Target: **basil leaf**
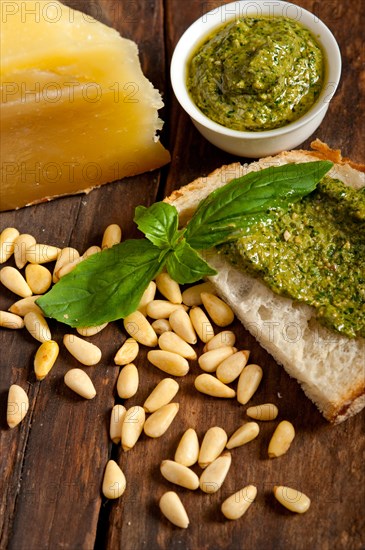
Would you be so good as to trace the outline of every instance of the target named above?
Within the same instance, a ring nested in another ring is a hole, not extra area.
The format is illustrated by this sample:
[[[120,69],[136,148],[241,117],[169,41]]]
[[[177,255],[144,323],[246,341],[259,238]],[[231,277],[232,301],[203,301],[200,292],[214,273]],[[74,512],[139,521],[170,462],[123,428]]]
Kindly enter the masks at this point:
[[[240,178],[235,179],[212,193],[205,199],[200,204],[188,225],[185,234],[186,241],[195,249],[205,249],[225,242],[234,236],[238,238],[238,232],[251,224],[267,217],[272,208],[287,208],[289,204],[297,201],[314,190],[320,180],[334,164],[328,161],[316,161],[307,163],[293,164],[267,168],[256,172],[252,172]]]
[[[46,315],[71,326],[93,326],[125,317],[137,308],[142,295],[149,283],[159,272],[164,265],[159,260],[161,250],[145,239],[129,240],[91,256],[79,264],[72,272],[65,276],[46,294],[38,299],[37,303]]]
[[[138,227],[153,244],[161,248],[166,247],[173,247],[176,241],[178,226],[178,213],[175,207],[163,202],[156,202],[148,208],[142,206],[138,206],[135,211],[135,215],[134,220]]]
[[[185,240],[181,240],[174,251],[170,253],[167,259],[167,270],[171,277],[177,282],[181,284],[195,282],[208,275],[215,275],[217,272],[209,266],[209,265]]]

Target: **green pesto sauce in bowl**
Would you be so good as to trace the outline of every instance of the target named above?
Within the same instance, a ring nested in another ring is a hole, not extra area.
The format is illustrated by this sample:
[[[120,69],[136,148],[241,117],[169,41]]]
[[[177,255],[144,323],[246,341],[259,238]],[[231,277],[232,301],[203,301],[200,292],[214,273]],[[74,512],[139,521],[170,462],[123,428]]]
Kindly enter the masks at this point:
[[[297,203],[291,205],[287,211],[271,211],[269,220],[252,225],[238,241],[220,247],[221,253],[226,254],[233,264],[254,276],[259,276],[274,292],[315,307],[318,320],[324,325],[349,337],[365,336],[365,190],[355,190],[346,186],[341,182],[325,176],[315,191]]]
[[[193,100],[202,112],[212,120],[228,128],[243,131],[261,131],[279,128],[299,118],[306,113],[316,101],[322,88],[324,75],[324,57],[321,49],[310,31],[294,20],[282,17],[244,17],[225,25],[206,40],[192,56],[188,69],[187,85]]]

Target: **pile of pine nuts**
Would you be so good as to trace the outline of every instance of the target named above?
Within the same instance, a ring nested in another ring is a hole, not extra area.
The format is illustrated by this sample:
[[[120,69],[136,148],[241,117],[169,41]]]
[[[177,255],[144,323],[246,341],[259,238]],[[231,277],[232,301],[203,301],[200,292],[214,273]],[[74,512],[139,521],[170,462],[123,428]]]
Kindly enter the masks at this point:
[[[139,385],[139,374],[135,363],[141,345],[151,348],[147,354],[148,362],[170,376],[183,377],[190,371],[190,361],[197,361],[203,373],[195,377],[194,386],[198,392],[218,398],[236,398],[240,404],[246,405],[255,393],[263,377],[263,370],[259,365],[248,363],[250,351],[235,348],[236,340],[235,334],[226,328],[234,321],[234,312],[216,293],[211,282],[205,282],[193,285],[182,292],[179,285],[164,271],[150,282],[142,297],[138,309],[123,320],[124,328],[128,336],[114,357],[114,364],[122,367],[117,382],[117,392],[120,399],[128,399],[136,395]],[[63,248],[37,243],[33,236],[19,233],[15,228],[5,228],[0,235],[0,263],[6,263],[13,255],[16,267],[6,266],[0,270],[0,282],[20,298],[6,311],[0,311],[0,326],[10,329],[26,329],[40,344],[34,356],[34,370],[37,380],[43,380],[54,366],[59,353],[59,344],[52,339],[51,332],[41,310],[34,301],[88,256],[121,242],[122,232],[117,224],[106,227],[100,247],[92,246],[82,255],[72,247]],[[163,460],[160,467],[161,475],[173,484],[192,490],[200,489],[203,493],[215,493],[220,489],[230,469],[232,458],[230,450],[248,443],[259,435],[260,429],[258,421],[274,421],[279,412],[275,404],[265,403],[247,408],[246,413],[251,420],[238,427],[230,438],[222,427],[214,426],[207,430],[200,445],[195,429],[190,428],[185,431],[176,449],[174,460]],[[172,402],[180,388],[178,382],[167,376],[158,383],[142,405],[126,408],[118,403],[112,408],[110,420],[110,439],[125,451],[133,449],[143,431],[150,438],[160,438],[168,429],[179,412],[179,403]],[[83,366],[96,365],[101,359],[101,349],[83,338],[95,335],[106,327],[106,323],[97,327],[85,327],[76,329],[79,335],[65,334],[63,344],[70,354]],[[226,499],[220,507],[226,519],[236,520],[245,513],[256,498],[258,488],[249,484]],[[28,396],[22,387],[14,383],[9,387],[7,419],[10,428],[17,426],[24,418],[29,407]],[[189,523],[188,515],[177,493],[169,490],[160,498],[159,505],[162,513],[175,525],[185,529]],[[124,493],[127,483],[123,472],[115,461],[109,460],[105,468],[102,491],[107,499],[116,499]],[[268,456],[273,459],[287,453],[295,436],[294,426],[284,419],[275,428],[268,447]],[[64,375],[64,382],[72,390],[86,399],[93,399],[97,393],[94,384],[86,372],[80,368],[72,368]],[[297,514],[309,510],[310,498],[295,489],[277,485],[273,490],[275,497],[284,506]],[[198,340],[204,343],[203,353],[198,357],[194,347]],[[199,477],[190,467],[197,463],[203,471]],[[42,264],[56,262],[52,272]],[[223,329],[215,334],[213,324]],[[237,381],[236,391],[229,385]],[[163,298],[156,298],[157,290]]]

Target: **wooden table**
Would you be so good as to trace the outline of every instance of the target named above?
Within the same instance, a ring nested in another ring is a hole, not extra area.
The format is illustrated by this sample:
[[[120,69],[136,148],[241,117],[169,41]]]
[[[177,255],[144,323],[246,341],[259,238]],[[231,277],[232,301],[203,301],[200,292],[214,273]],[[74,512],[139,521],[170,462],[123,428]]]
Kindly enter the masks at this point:
[[[63,374],[77,363],[63,348],[56,366],[42,383],[35,381],[32,364],[37,344],[25,331],[1,331],[0,410],[1,485],[0,494],[0,547],[14,550],[101,549],[117,550],[164,549],[175,550],[232,549],[359,549],[365,546],[364,511],[364,415],[360,414],[335,428],[327,423],[293,380],[267,355],[237,322],[234,327],[240,348],[251,348],[253,361],[264,366],[264,380],[252,403],[273,401],[280,407],[280,417],[292,420],[298,434],[289,453],[278,460],[268,460],[266,450],[274,423],[263,424],[260,436],[249,445],[234,450],[231,471],[222,489],[212,496],[177,488],[190,516],[191,524],[187,530],[177,529],[161,516],[157,502],[163,492],[173,487],[159,473],[160,460],[173,457],[179,438],[187,427],[195,427],[200,438],[209,427],[219,424],[230,434],[245,420],[244,408],[236,402],[205,397],[194,390],[192,381],[199,369],[194,364],[190,374],[180,381],[180,412],[167,434],[157,441],[143,436],[132,451],[125,453],[108,439],[108,425],[111,408],[118,400],[115,389],[119,368],[113,365],[114,354],[125,338],[121,323],[114,323],[92,339],[103,351],[102,362],[89,370],[97,388],[97,397],[90,402],[79,398],[63,384]],[[163,93],[166,106],[161,114],[165,122],[162,140],[172,153],[172,163],[161,170],[107,185],[85,196],[69,197],[18,211],[1,214],[1,228],[12,226],[34,235],[39,242],[75,247],[82,251],[92,244],[99,243],[104,229],[110,223],[120,223],[126,238],[137,235],[132,219],[135,206],[142,203],[148,205],[195,178],[236,159],[208,144],[197,132],[175,101],[169,84],[168,69],[173,48],[180,36],[193,20],[221,2],[193,0],[100,0],[96,1],[68,0],[67,4],[91,14],[138,43],[144,72]],[[299,0],[297,4],[314,12],[331,28],[340,45],[343,58],[343,71],[341,83],[324,121],[315,135],[353,159],[360,160],[364,141],[363,125],[364,85],[361,74],[364,19],[357,2]],[[236,522],[225,521],[218,508],[225,497],[249,483],[258,487],[258,498],[245,517]],[[294,515],[281,507],[272,497],[272,487],[277,483],[291,485],[307,493],[313,501],[310,510],[305,516]],[[128,480],[127,491],[118,501],[105,501],[100,490],[104,467],[110,456],[118,461]],[[7,390],[13,382],[26,388],[30,402],[29,413],[19,427],[9,431],[6,425]],[[126,405],[140,404],[163,375],[146,362],[144,349],[138,359],[141,383],[138,393]],[[50,322],[54,339],[60,341],[67,328]],[[1,309],[9,307],[14,298],[2,288]]]

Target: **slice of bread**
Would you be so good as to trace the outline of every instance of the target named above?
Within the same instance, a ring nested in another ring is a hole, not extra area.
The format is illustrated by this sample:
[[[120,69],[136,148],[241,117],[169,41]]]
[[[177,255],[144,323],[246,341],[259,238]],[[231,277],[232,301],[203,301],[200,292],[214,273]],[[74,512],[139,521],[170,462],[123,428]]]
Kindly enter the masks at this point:
[[[306,394],[318,407],[326,419],[334,423],[339,423],[360,411],[365,405],[365,342],[363,338],[350,339],[326,328],[317,321],[312,307],[275,294],[262,282],[235,268],[214,251],[208,251],[205,255],[206,261],[219,272],[211,279],[219,293],[231,306],[247,330],[251,332],[259,342],[291,376],[296,378]],[[188,185],[176,191],[165,200],[177,207],[182,226],[188,221],[202,199],[215,189],[248,172],[260,170],[268,166],[304,162],[326,158],[336,163],[328,174],[357,189],[365,187],[365,176],[362,166],[354,164],[348,159],[342,159],[340,152],[331,150],[317,139],[311,146],[316,150],[312,152],[299,150],[284,152],[273,157],[268,157],[244,166],[237,163],[222,167],[206,177],[199,178]]]

